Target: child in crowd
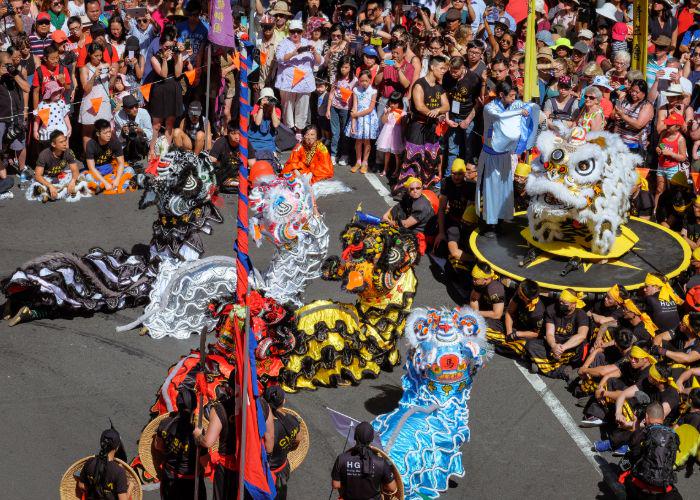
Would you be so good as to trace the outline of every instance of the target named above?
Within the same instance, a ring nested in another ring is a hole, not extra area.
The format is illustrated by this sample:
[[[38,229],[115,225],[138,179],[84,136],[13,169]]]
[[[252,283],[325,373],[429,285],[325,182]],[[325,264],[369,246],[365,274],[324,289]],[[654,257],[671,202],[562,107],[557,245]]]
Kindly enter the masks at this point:
[[[327,117],[328,113],[330,93],[328,92],[329,88],[329,84],[321,74],[316,80],[316,90],[312,96],[314,100],[311,105],[312,109],[312,120],[321,132],[320,140],[325,144],[329,143],[331,139],[330,121]]]
[[[378,151],[384,152],[384,167],[381,175],[392,177],[396,173],[402,162],[401,156],[405,149],[402,132],[402,128],[401,123],[405,115],[403,107],[403,95],[399,92],[393,92],[390,97],[386,108],[381,118],[383,126],[378,138],[376,146]]]
[[[34,139],[39,142],[39,150],[42,150],[49,146],[49,135],[55,130],[59,130],[64,133],[67,137],[70,137],[72,129],[70,121],[70,106],[66,104],[62,97],[63,97],[64,88],[57,82],[52,80],[46,83],[42,99],[37,108],[33,131]],[[48,117],[44,120],[41,119],[41,115],[45,114],[44,109],[49,109]]]
[[[671,113],[664,121],[667,128],[661,132],[659,142],[656,151],[658,158],[657,184],[654,203],[655,207],[658,203],[659,198],[666,188],[666,181],[671,179],[680,169],[683,162],[687,161],[688,156],[685,139],[680,131],[685,125],[685,121],[682,115],[675,113]]]
[[[334,165],[337,161],[339,165],[343,166],[347,165],[347,153],[345,145],[345,134],[343,133],[346,129],[350,110],[350,99],[352,96],[352,91],[357,83],[357,78],[353,75],[352,66],[352,57],[346,56],[340,59],[337,66],[335,81],[332,87],[331,94],[331,102],[327,113],[327,117],[330,121],[332,134],[331,145],[331,159]]]
[[[376,139],[378,134],[378,118],[376,112],[377,90],[371,86],[371,73],[366,70],[360,73],[357,86],[353,88],[352,105],[349,122],[346,129],[346,134],[355,139],[356,164],[350,169],[352,173],[359,171],[364,174],[368,172],[368,163],[371,150],[371,140]]]

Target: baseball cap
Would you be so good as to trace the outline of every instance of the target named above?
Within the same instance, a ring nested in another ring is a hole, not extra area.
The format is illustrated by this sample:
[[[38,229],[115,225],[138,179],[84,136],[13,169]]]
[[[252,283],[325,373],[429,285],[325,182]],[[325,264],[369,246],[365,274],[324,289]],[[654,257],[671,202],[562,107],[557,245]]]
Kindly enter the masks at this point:
[[[612,32],[611,36],[614,41],[625,41],[628,34],[628,29],[627,24],[620,22],[614,24],[612,28]]]
[[[597,86],[602,87],[608,90],[613,90],[613,89],[610,85],[608,77],[604,75],[598,75],[593,78],[593,79],[591,83],[593,86]]]
[[[536,36],[536,40],[542,41],[547,46],[551,46],[555,43],[551,32],[547,30],[543,30],[543,31],[538,32]]]
[[[42,22],[50,22],[50,15],[46,12],[40,12],[37,16],[36,21],[37,23]]]
[[[298,30],[303,31],[303,24],[301,20],[294,19],[289,22],[288,27],[289,31]]]
[[[587,55],[590,50],[590,48],[585,42],[579,41],[574,44],[573,49],[574,50],[582,54]]]
[[[373,57],[379,57],[377,50],[372,46],[371,45],[369,46],[365,46],[363,50],[363,54]]]
[[[664,123],[667,126],[677,125],[681,126],[685,125],[685,121],[682,115],[678,113],[672,113],[667,117],[665,118]]]
[[[194,101],[189,105],[188,110],[188,114],[192,115],[193,116],[201,116],[202,114],[202,106],[200,102],[198,101]]]
[[[577,38],[583,38],[588,40],[592,40],[594,35],[593,36],[593,32],[587,29],[583,29],[581,30],[580,30],[577,36]]]
[[[123,98],[122,103],[122,107],[125,108],[131,108],[136,107],[138,106],[138,102],[134,96],[132,95],[128,95]]]
[[[51,33],[51,37],[53,41],[54,42],[58,44],[61,43],[65,42],[67,40],[67,36],[65,32],[64,31],[59,29]]]
[[[568,38],[562,37],[563,38],[558,38],[554,44],[551,48],[555,51],[559,48],[562,47],[568,48],[570,50],[574,48]]]

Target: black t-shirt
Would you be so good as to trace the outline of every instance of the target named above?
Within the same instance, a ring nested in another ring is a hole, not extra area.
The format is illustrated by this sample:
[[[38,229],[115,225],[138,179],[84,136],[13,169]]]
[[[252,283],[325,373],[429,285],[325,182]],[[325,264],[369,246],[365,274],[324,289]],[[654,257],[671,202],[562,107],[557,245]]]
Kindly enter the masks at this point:
[[[568,316],[564,316],[556,311],[556,304],[551,304],[546,310],[544,319],[546,324],[553,324],[555,328],[555,341],[560,344],[564,343],[572,336],[578,333],[579,326],[589,326],[589,320],[585,312],[581,309],[576,309],[572,315]]]
[[[226,178],[237,177],[239,168],[242,163],[239,145],[232,146],[225,135],[215,141],[209,154],[218,162],[217,169],[222,173],[220,180],[225,180]],[[249,142],[248,150],[249,158],[255,158],[255,152]]]
[[[541,299],[539,300],[532,311],[529,311],[525,303],[517,293],[511,300],[517,304],[513,327],[516,331],[529,331],[540,332],[544,323],[545,307]]]
[[[634,368],[627,357],[623,357],[615,363],[621,373],[619,378],[624,384],[627,387],[634,385],[640,386],[647,378],[649,373],[650,367],[647,367],[640,370]]]
[[[466,181],[461,184],[457,185],[450,176],[442,180],[440,191],[440,195],[446,197],[448,201],[446,210],[447,222],[461,223],[462,215],[469,204],[473,204],[475,200],[476,186],[475,182]]]
[[[680,189],[672,187],[661,194],[658,201],[656,213],[656,218],[659,223],[666,221],[673,230],[680,230],[680,226],[677,221],[681,219],[673,207],[674,203],[686,205],[693,202],[695,196],[691,189]]]
[[[689,412],[680,417],[678,421],[678,425],[688,424],[696,428],[700,433],[700,412]]]
[[[222,428],[219,437],[219,447],[218,451],[220,455],[235,455],[237,439],[236,437],[235,414],[235,400],[232,396],[222,401],[215,403],[212,409],[217,415],[222,424]]]
[[[274,447],[268,458],[270,467],[273,471],[279,468],[286,462],[288,454],[292,449],[298,434],[301,429],[299,420],[291,414],[279,412],[275,417],[274,422],[274,438],[275,442]]]
[[[624,314],[624,309],[616,304],[610,307],[605,306],[604,301],[600,300],[594,304],[591,310],[594,314],[605,317],[609,317],[616,321],[620,320]]]
[[[117,500],[119,493],[128,493],[128,483],[126,473],[116,462],[112,461],[107,462],[103,481],[102,482],[104,495],[100,496],[92,492],[93,490],[94,479],[97,463],[97,458],[93,457],[86,462],[80,474],[80,482],[84,484],[87,489],[85,500]]]
[[[482,290],[474,289],[474,291],[480,294],[478,301],[479,301],[479,309],[485,311],[492,310],[494,305],[505,301],[505,289],[502,283],[499,280],[495,279]]]
[[[359,452],[355,447],[337,456],[332,472],[332,480],[341,482],[341,491],[343,500],[379,500],[381,496],[381,486],[394,481],[394,475],[391,467],[386,460],[370,452],[371,462],[370,473],[364,477],[362,473],[362,462]]]
[[[694,352],[700,353],[700,340],[696,337],[689,339],[687,335],[680,330],[675,331],[671,340],[667,345],[670,350],[687,354]],[[686,347],[686,342],[691,339],[691,343]]]
[[[73,150],[68,150],[60,157],[56,157],[50,148],[45,148],[39,155],[37,161],[37,167],[43,167],[45,176],[58,176],[60,173],[69,169],[70,164],[76,163],[76,159],[72,151]]]
[[[117,157],[123,156],[123,149],[119,140],[113,135],[108,143],[104,145],[93,139],[89,140],[86,147],[86,159],[94,160],[96,166],[104,165],[112,163]]]
[[[411,198],[407,193],[397,205],[393,206],[391,214],[395,221],[404,220],[409,217],[413,217],[419,222],[410,228],[411,231],[424,233],[428,222],[435,214],[432,206],[425,196],[421,196],[416,199]]]
[[[670,411],[664,421],[668,425],[672,424],[678,417],[678,409],[680,402],[680,398],[677,390],[671,387],[666,387],[662,392],[646,378],[637,384],[638,389],[647,394],[652,402],[656,402],[660,404],[666,403],[670,406]]]
[[[672,300],[666,301],[660,301],[657,294],[645,298],[648,314],[659,329],[659,332],[663,332],[673,330],[677,327],[680,322],[680,319],[676,303]]]
[[[447,93],[450,104],[450,117],[464,119],[470,114],[474,107],[476,99],[480,97],[483,82],[481,77],[477,74],[467,69],[466,73],[460,80],[456,80],[449,72],[444,75],[442,85]]]
[[[156,435],[160,437],[165,446],[165,469],[166,473],[176,476],[181,475],[189,475],[194,474],[196,461],[196,446],[191,428],[185,430],[183,435],[178,435],[177,428],[180,416],[175,416],[164,419],[158,427]]]

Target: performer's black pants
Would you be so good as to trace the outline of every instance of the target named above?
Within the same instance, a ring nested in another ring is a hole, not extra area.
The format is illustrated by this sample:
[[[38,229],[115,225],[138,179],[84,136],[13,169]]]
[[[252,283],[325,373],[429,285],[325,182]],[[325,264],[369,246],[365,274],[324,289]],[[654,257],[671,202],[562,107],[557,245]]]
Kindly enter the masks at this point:
[[[160,483],[160,494],[162,500],[192,500],[194,496],[195,483],[194,479],[187,479],[163,477]],[[200,482],[198,496],[199,500],[207,500],[204,478],[200,476],[199,481]]]
[[[238,498],[239,476],[238,472],[227,469],[220,464],[216,466],[213,483],[213,500],[235,500]],[[249,493],[245,490],[244,497],[245,500],[253,500]]]

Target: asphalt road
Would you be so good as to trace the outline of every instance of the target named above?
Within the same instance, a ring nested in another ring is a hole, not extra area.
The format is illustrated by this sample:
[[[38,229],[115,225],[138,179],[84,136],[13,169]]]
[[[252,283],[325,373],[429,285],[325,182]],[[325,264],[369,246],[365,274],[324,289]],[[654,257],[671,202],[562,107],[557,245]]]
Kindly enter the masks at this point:
[[[148,410],[169,366],[199,343],[196,336],[184,341],[139,336],[137,332],[116,333],[114,329],[140,315],[141,309],[69,320],[42,320],[10,328],[0,325],[0,412],[2,416],[0,497],[10,499],[57,499],[57,485],[62,474],[72,462],[97,450],[100,432],[112,421],[120,432],[130,456],[136,453],[136,441],[148,418]],[[511,360],[496,356],[477,376],[470,399],[471,442],[462,447],[466,477],[457,479],[442,499],[487,498],[588,499],[605,496],[608,490],[599,471],[586,457],[544,401]],[[138,192],[119,197],[99,196],[72,204],[60,202],[45,205],[27,202],[17,190],[14,200],[1,201],[0,275],[6,275],[23,262],[42,253],[59,250],[81,253],[94,246],[131,248],[149,241],[154,210],[137,210]],[[324,407],[329,406],[361,420],[392,410],[400,396],[400,368],[357,386],[289,395],[287,404],[301,413],[310,428],[311,446],[307,459],[290,479],[289,499],[323,499],[328,498],[332,463],[343,446],[343,439],[331,426]],[[381,215],[387,208],[386,203],[360,174],[350,174],[345,170],[336,175],[356,190],[318,202],[332,233],[331,253],[338,253],[338,235],[360,200],[365,210]],[[428,259],[423,259],[417,270],[419,285],[415,306],[454,306],[443,285],[432,276]],[[232,254],[235,199],[227,198],[224,223],[205,239],[206,255]],[[340,291],[337,283],[318,280],[307,289],[307,300],[327,298],[353,302],[354,297]],[[545,380],[549,401],[559,401],[577,423],[581,413],[560,381]],[[680,490],[687,499],[700,488],[698,474],[689,479],[679,479]],[[272,251],[269,245],[250,251],[256,266],[265,267]],[[584,430],[589,440],[599,439],[597,430]],[[157,492],[146,492],[146,499],[158,498]]]

